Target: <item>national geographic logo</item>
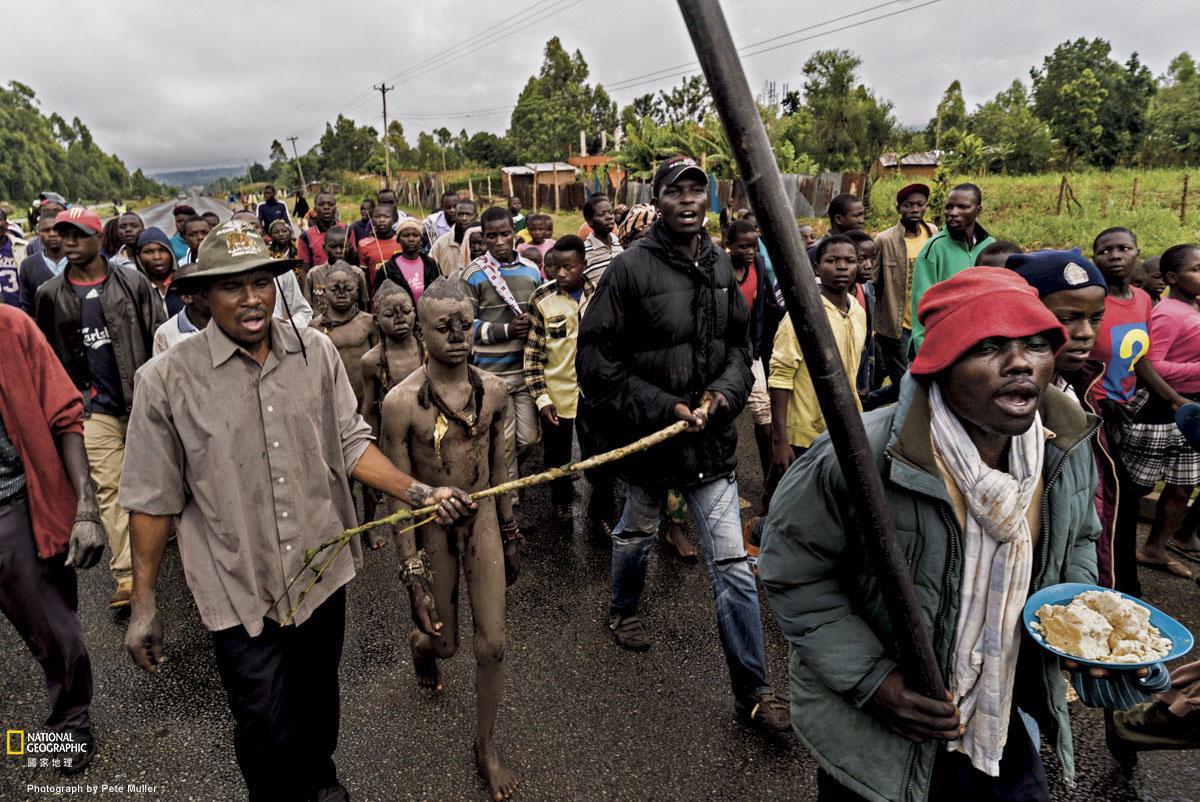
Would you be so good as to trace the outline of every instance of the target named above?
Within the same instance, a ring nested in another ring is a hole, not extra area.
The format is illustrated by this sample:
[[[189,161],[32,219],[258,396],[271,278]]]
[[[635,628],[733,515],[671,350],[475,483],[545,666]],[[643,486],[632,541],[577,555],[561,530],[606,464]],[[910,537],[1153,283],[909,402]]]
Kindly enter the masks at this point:
[[[38,754],[66,756],[80,756],[88,751],[86,739],[78,737],[76,733],[47,732],[39,731],[28,732],[18,729],[9,729],[6,733],[6,754],[12,756],[23,756],[27,754]]]

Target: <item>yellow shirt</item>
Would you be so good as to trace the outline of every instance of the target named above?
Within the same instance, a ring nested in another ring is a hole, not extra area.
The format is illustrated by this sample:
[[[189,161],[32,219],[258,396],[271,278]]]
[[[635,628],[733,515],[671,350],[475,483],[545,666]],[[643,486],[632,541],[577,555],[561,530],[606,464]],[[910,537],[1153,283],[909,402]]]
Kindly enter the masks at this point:
[[[808,447],[826,428],[809,372],[803,364],[803,358],[790,317],[785,316],[776,334],[770,365],[768,388],[792,391],[788,401],[786,426],[789,443],[794,446]],[[853,297],[849,297],[850,307],[848,312],[841,311],[823,295],[823,306],[832,330],[836,346],[852,386],[858,371],[867,332],[866,312]]]
[[[921,225],[917,229],[916,236],[910,236],[906,234],[904,239],[907,253],[908,267],[904,297],[904,316],[902,325],[903,329],[911,329],[912,306],[911,299],[911,294],[915,260],[929,238],[929,234],[925,226]]]
[[[553,403],[560,417],[572,419],[576,417],[579,391],[575,365],[578,331],[581,318],[594,291],[594,283],[586,282],[579,302],[567,293],[559,290],[553,281],[541,284],[530,297],[531,330],[524,351],[524,364],[528,388],[539,410]]]

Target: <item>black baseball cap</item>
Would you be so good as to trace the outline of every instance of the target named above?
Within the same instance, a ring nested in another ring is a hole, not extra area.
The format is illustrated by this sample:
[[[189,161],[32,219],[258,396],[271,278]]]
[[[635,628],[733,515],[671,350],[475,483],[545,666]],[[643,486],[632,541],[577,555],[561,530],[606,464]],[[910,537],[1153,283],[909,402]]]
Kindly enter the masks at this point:
[[[678,155],[669,158],[659,167],[654,176],[652,185],[654,197],[658,196],[661,187],[670,185],[687,175],[707,185],[708,181],[707,175],[699,166],[695,160],[685,156]]]

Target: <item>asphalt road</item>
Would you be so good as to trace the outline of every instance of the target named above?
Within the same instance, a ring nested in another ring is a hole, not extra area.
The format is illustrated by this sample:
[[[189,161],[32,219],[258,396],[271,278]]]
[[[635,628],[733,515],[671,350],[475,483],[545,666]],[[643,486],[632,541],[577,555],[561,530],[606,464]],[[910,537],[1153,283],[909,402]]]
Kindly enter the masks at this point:
[[[656,549],[643,610],[655,646],[642,656],[617,649],[603,626],[609,576],[608,546],[592,542],[584,530],[585,483],[581,483],[572,525],[551,524],[546,490],[530,491],[521,517],[529,541],[525,573],[508,595],[507,691],[498,730],[504,753],[523,779],[519,800],[684,800],[705,799],[814,800],[815,764],[794,736],[766,740],[735,722],[706,573]],[[214,664],[209,637],[200,625],[173,546],[168,551],[158,589],[170,660],[155,677],[136,670],[121,646],[125,620],[105,609],[112,582],[102,567],[81,577],[81,614],[95,672],[94,724],[100,747],[94,763],[75,783],[145,783],[154,787],[146,793],[109,792],[108,799],[234,800],[245,794],[230,744],[232,724]],[[486,795],[470,756],[474,714],[469,626],[459,656],[445,667],[447,694],[436,701],[415,688],[406,641],[408,614],[393,548],[368,555],[363,572],[350,586],[347,635],[342,670],[342,726],[337,761],[342,779],[355,800],[484,800]],[[1055,799],[1085,802],[1104,800],[1194,800],[1200,797],[1200,766],[1192,754],[1146,754],[1131,780],[1123,777],[1105,749],[1100,715],[1075,705],[1073,711],[1078,770],[1076,787],[1067,788],[1048,756]],[[40,672],[11,627],[0,625],[0,716],[4,727],[36,727],[44,715],[45,697]],[[0,800],[93,799],[97,796],[27,790],[30,783],[60,787],[68,782],[49,769],[28,769],[18,757],[0,762]],[[1200,631],[1198,588],[1189,582],[1152,573],[1147,579],[1147,598]],[[786,646],[764,606],[769,675],[779,690],[786,690]],[[760,482],[748,421],[742,419],[742,494],[757,500]]]
[[[210,211],[216,212],[223,222],[231,216],[231,210],[221,202],[210,197],[192,195],[186,201],[175,199],[138,211],[147,227],[156,226],[160,228],[170,236],[175,233],[175,226],[172,211],[176,205],[185,203],[192,206],[198,214]]]

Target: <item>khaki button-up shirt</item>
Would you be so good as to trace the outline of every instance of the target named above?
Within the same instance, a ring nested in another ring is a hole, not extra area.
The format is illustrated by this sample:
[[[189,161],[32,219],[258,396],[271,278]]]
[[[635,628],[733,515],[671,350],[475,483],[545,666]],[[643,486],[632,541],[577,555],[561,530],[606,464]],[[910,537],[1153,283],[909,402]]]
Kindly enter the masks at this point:
[[[118,502],[127,510],[152,515],[177,516],[178,543],[186,579],[206,628],[214,631],[242,625],[252,637],[262,633],[264,617],[284,621],[313,575],[309,571],[283,598],[287,582],[301,570],[305,550],[357,524],[348,478],[372,439],[335,348],[326,336],[306,328],[299,331],[307,351],[307,363],[292,328],[275,323],[270,327],[271,351],[262,367],[214,324],[149,362],[138,371]],[[302,624],[323,601],[353,578],[363,558],[358,537],[332,563],[292,620]],[[325,551],[313,564],[318,567],[333,552]]]

